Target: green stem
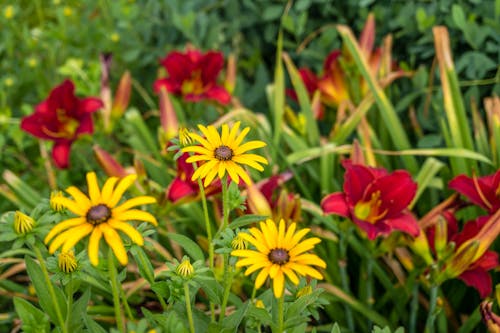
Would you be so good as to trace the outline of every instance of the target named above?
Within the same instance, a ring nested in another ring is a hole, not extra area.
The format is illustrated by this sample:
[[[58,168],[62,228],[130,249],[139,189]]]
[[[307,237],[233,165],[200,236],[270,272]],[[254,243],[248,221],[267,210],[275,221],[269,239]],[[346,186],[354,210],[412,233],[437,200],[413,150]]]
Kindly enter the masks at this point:
[[[135,320],[134,316],[128,303],[127,297],[120,283],[118,286],[120,293],[121,298],[127,317],[132,320]]]
[[[340,236],[339,246],[339,269],[340,273],[342,290],[350,294],[350,290],[348,278],[348,274],[346,268],[346,262],[347,258],[346,251],[347,253],[346,235],[342,233],[338,235]],[[347,325],[350,331],[354,331],[354,324],[353,315],[350,307],[348,304],[344,304],[344,308]]]
[[[429,306],[428,315],[425,327],[425,332],[428,333],[434,333],[434,323],[436,316],[436,308],[438,293],[438,286],[436,285],[432,285],[430,289],[430,293]]]
[[[416,331],[417,320],[418,308],[418,298],[419,286],[418,281],[414,281],[414,286],[412,292],[412,298],[410,306],[411,309],[410,314],[409,329],[409,333],[415,333]]]
[[[73,301],[73,280],[72,275],[71,273],[69,282],[67,286],[66,285],[67,301],[67,313],[65,325],[67,331],[69,331],[70,325],[70,320],[72,311]]]
[[[40,250],[35,244],[33,249],[38,260],[44,276],[45,282],[47,286],[55,309],[56,315],[58,319],[60,328],[63,333],[67,333],[68,331],[65,324],[59,304],[56,297],[55,291],[46,267],[44,259]],[[70,316],[70,312],[66,315]]]
[[[191,301],[190,296],[188,282],[184,283],[184,288],[185,298],[186,308],[188,319],[190,330],[191,333],[195,333],[195,331],[192,313],[191,305]]]
[[[225,316],[226,309],[232,283],[233,277],[232,268],[230,264],[229,263],[229,256],[228,254],[224,254],[224,259],[225,265],[224,276],[223,281],[224,279],[224,289],[223,298],[221,306],[220,311],[219,323],[221,323]]]
[[[279,298],[278,303],[278,333],[283,333],[284,331],[284,292],[283,295]]]
[[[115,316],[117,326],[120,332],[125,333],[125,329],[120,303],[120,293],[117,281],[117,271],[114,262],[114,258],[113,253],[111,248],[109,248],[108,255],[108,272],[110,280],[112,291],[113,300]]]
[[[227,180],[227,175],[223,175],[225,176],[221,179],[222,185],[222,189],[223,209],[223,223],[221,229],[222,231],[226,229],[228,227],[229,213],[228,191]]]

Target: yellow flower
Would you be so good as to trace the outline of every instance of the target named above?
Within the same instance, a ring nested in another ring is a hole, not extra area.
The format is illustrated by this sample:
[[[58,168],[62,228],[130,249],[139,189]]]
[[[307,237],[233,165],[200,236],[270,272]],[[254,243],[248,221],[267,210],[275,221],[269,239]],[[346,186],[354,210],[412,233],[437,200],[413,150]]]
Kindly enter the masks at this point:
[[[61,212],[65,210],[65,207],[58,202],[59,199],[55,199],[58,198],[63,198],[64,196],[62,192],[60,191],[52,191],[50,197],[50,206],[53,211],[57,212]]]
[[[231,247],[236,250],[240,250],[245,249],[248,247],[247,241],[242,237],[241,236],[242,233],[239,233],[239,234],[235,236],[231,242]]]
[[[60,270],[66,273],[71,273],[77,270],[78,264],[74,254],[72,250],[70,250],[66,252],[61,252],[58,257],[58,266]]]
[[[237,133],[241,122],[237,122],[230,130],[227,124],[222,125],[222,133],[220,135],[214,126],[209,126],[197,125],[205,138],[195,133],[191,133],[191,137],[202,145],[189,146],[182,149],[183,152],[190,152],[198,154],[192,156],[187,159],[188,164],[199,161],[205,161],[194,173],[192,177],[193,181],[204,178],[204,186],[207,187],[217,175],[221,180],[227,171],[231,180],[238,184],[240,176],[245,183],[249,184],[251,181],[248,175],[240,164],[244,164],[263,172],[263,167],[258,163],[267,164],[268,162],[264,157],[254,154],[248,154],[247,151],[263,147],[267,144],[258,140],[248,142],[241,144],[250,129],[249,127],[245,128],[238,136]]]
[[[127,264],[128,258],[121,238],[117,231],[124,232],[134,243],[143,246],[143,237],[136,229],[124,221],[137,220],[149,222],[156,226],[157,222],[155,217],[149,213],[136,209],[130,209],[139,205],[155,203],[155,198],[148,196],[140,196],[126,201],[119,205],[118,204],[125,191],[133,184],[137,177],[136,175],[129,175],[123,178],[118,183],[119,177],[110,177],[100,191],[95,172],[87,172],[88,196],[72,185],[65,190],[75,199],[73,200],[63,197],[52,199],[57,203],[65,207],[70,211],[78,216],[64,221],[54,226],[45,239],[46,245],[52,240],[49,250],[51,254],[62,246],[62,252],[67,252],[84,237],[90,234],[88,246],[89,261],[95,266],[98,264],[99,243],[103,235],[106,242],[112,249],[119,262],[123,265]]]
[[[6,19],[10,19],[14,17],[15,11],[13,6],[11,5],[9,5],[4,8],[4,16]]]
[[[15,211],[14,222],[14,231],[19,235],[24,235],[32,230],[34,226],[34,220],[29,216],[19,211]]]
[[[190,262],[189,258],[186,258],[182,260],[182,262],[177,266],[176,271],[176,273],[180,276],[184,278],[188,278],[189,277],[193,274],[194,270],[194,269]]]
[[[274,220],[268,219],[260,224],[260,230],[254,227],[249,230],[251,234],[241,233],[241,237],[245,239],[250,243],[255,246],[256,250],[232,250],[231,255],[241,257],[236,264],[236,267],[249,266],[244,275],[248,275],[260,269],[262,269],[256,277],[255,288],[260,288],[264,283],[268,276],[273,280],[273,289],[275,297],[279,298],[283,295],[285,284],[285,276],[296,286],[299,282],[298,274],[303,276],[307,275],[317,279],[323,278],[320,272],[311,266],[317,266],[322,268],[326,268],[326,263],[316,255],[305,252],[314,248],[315,244],[319,243],[320,239],[315,237],[300,241],[308,233],[310,229],[306,228],[296,232],[296,224],[292,222],[287,231],[284,220],[280,220],[278,229]]]
[[[110,37],[111,41],[116,42],[118,42],[120,39],[120,35],[117,33],[115,32],[111,34]]]
[[[179,128],[179,141],[182,147],[186,146],[190,145],[193,143],[193,139],[191,137],[191,133],[188,128],[184,127],[180,127],[182,128]]]

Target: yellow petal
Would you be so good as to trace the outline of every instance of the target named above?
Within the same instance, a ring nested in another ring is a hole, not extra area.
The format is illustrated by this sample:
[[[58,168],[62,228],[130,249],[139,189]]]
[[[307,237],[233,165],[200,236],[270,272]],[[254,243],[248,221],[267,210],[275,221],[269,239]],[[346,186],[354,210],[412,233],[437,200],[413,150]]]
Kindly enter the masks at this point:
[[[108,203],[112,195],[114,187],[119,179],[118,177],[110,177],[105,183],[102,189],[101,197],[103,203]]]
[[[269,262],[262,261],[254,264],[247,268],[246,272],[245,270],[245,275],[247,276],[256,271],[264,267],[267,267],[269,264]],[[237,267],[239,267],[238,265]]]
[[[243,155],[239,156],[236,156],[232,158],[233,161],[240,164],[244,164],[249,166],[259,171],[263,171],[264,169],[261,165],[254,161],[244,157],[247,155]]]
[[[141,205],[148,204],[156,203],[156,199],[154,197],[148,196],[139,196],[126,201],[124,203],[117,207],[113,209],[113,213],[119,213],[127,210],[133,207]]]
[[[284,276],[282,271],[280,270],[273,280],[273,291],[276,298],[280,298],[283,294],[284,290]]]
[[[282,265],[282,270],[285,274],[290,280],[293,284],[297,285],[299,283],[299,279],[297,275],[293,272],[294,271],[286,266],[288,265],[284,265],[283,267]]]
[[[251,236],[245,233],[241,233],[240,235],[241,237],[249,242],[256,247],[259,252],[266,254],[269,252],[269,248],[267,244],[261,231],[256,228],[252,228],[248,231],[250,231],[254,237]]]
[[[120,221],[128,221],[133,220],[149,222],[156,226],[158,225],[156,218],[151,214],[147,212],[139,210],[130,210],[116,214],[117,215],[113,214],[113,218]]]
[[[47,235],[44,240],[45,244],[47,244],[54,236],[62,231],[71,227],[77,226],[81,224],[86,223],[86,221],[84,217],[79,217],[75,218],[69,219],[59,223],[53,227]]]
[[[215,148],[211,143],[204,138],[199,135],[195,133],[190,133],[190,135],[194,140],[198,142],[202,145],[207,149],[211,151],[213,151]],[[182,149],[182,152],[186,152],[189,150],[185,150],[188,148],[193,146],[189,146]]]
[[[49,253],[52,254],[67,240],[67,238],[71,236],[72,229],[70,229],[56,236],[52,242],[49,247]]]
[[[270,248],[273,249],[277,248],[278,231],[276,225],[276,223],[271,219],[267,219],[266,222],[268,233],[263,232],[266,237],[267,237]]]
[[[207,174],[204,180],[204,186],[205,188],[209,186],[212,182],[216,176],[220,167],[220,162],[217,168],[212,168]]]
[[[111,208],[115,207],[117,203],[118,203],[126,190],[134,183],[137,178],[137,175],[133,174],[131,174],[121,179],[109,200],[106,204]]]
[[[77,188],[75,186],[71,186],[66,189],[66,192],[70,194],[75,200],[75,201],[83,207],[84,207],[88,210],[91,206],[91,202],[89,198],[82,192]]]
[[[286,250],[290,250],[292,247],[288,245],[290,244],[296,229],[296,223],[292,223],[288,228],[284,238],[283,246],[284,246]]]
[[[316,255],[307,253],[292,258],[291,262],[306,265],[314,265],[322,268],[326,268],[326,263]]]
[[[88,253],[89,259],[91,263],[94,267],[98,265],[99,243],[102,236],[102,232],[99,224],[94,229],[89,238],[88,249]]]
[[[241,179],[247,184],[251,184],[251,182],[250,178],[244,169],[240,166],[234,163],[234,167],[235,171],[236,171]]]
[[[143,246],[144,243],[142,235],[133,227],[130,225],[124,222],[117,221],[113,219],[109,219],[108,224],[113,228],[119,230],[123,232],[135,243],[140,246]]]
[[[94,228],[94,226],[88,223],[86,223],[78,227],[75,227],[68,231],[70,231],[72,236],[68,236],[61,250],[62,252],[66,252],[70,250],[72,248],[82,239],[90,233]]]
[[[283,219],[281,219],[279,223],[278,233],[277,242],[277,248],[284,248],[284,243],[285,229],[286,225]]]
[[[222,179],[225,174],[226,168],[226,163],[222,161],[219,164],[217,169],[218,173],[218,178]]]
[[[226,141],[224,141],[225,143],[228,147],[232,147],[240,126],[240,121],[237,121],[231,129],[231,130]]]
[[[289,251],[289,255],[293,257],[314,248],[315,245],[321,242],[320,238],[315,237],[314,238],[310,238],[303,241],[298,244],[290,250]]]
[[[222,144],[227,145],[228,138],[229,134],[229,126],[227,124],[223,124],[222,127],[221,136],[221,140]]]
[[[244,128],[235,140],[232,147],[238,147],[250,130],[250,128],[248,127]]]
[[[92,205],[96,205],[100,203],[101,203],[101,195],[95,172],[88,172],[86,176],[87,180],[89,196],[92,203]]]
[[[189,146],[182,149],[183,152],[191,152],[200,154],[204,156],[213,156],[213,150],[208,150],[207,148],[200,146]],[[191,158],[195,156],[192,156],[187,159],[188,164],[192,162]]]
[[[295,247],[299,242],[310,230],[309,228],[305,228],[295,233],[295,234],[287,245],[291,248]]]
[[[309,266],[296,263],[292,263],[290,262],[286,264],[289,266],[287,267],[289,267],[299,274],[304,276],[308,275],[319,280],[323,279],[323,277],[320,272],[313,268]]]
[[[255,288],[258,289],[263,285],[266,280],[269,273],[270,266],[268,267],[264,267],[259,273],[256,278],[255,283]]]
[[[219,134],[217,130],[214,126],[210,125],[211,126],[207,126],[207,128],[209,135],[207,135],[207,139],[216,147],[218,147],[222,145],[222,142]]]
[[[258,140],[253,140],[255,141],[250,141],[245,143],[233,151],[234,155],[240,155],[250,150],[255,149],[261,148],[267,145],[266,144],[266,143],[262,141]]]
[[[281,270],[281,266],[277,264],[272,264],[269,271],[269,275],[271,279],[274,279],[280,270]]]
[[[192,155],[194,156],[190,156],[186,161],[188,163],[192,163],[200,161],[208,161],[213,159],[213,157],[212,156],[204,155]]]
[[[121,265],[125,266],[128,262],[128,257],[126,252],[122,241],[119,235],[115,230],[105,223],[100,225],[106,242],[110,246]]]
[[[85,216],[88,210],[87,207],[80,205],[76,201],[63,197],[55,197],[53,200],[54,203],[62,205],[75,214],[81,216]]]
[[[229,175],[229,176],[234,183],[238,184],[239,182],[239,177],[236,169],[236,165],[234,162],[230,161],[226,163],[226,168]]]

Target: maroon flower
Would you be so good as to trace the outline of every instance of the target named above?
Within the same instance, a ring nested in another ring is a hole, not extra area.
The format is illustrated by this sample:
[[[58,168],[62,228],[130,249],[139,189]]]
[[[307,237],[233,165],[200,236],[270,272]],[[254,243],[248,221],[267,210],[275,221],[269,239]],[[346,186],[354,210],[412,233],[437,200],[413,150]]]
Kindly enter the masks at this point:
[[[498,210],[500,207],[500,170],[493,174],[482,177],[468,177],[464,175],[460,175],[456,177],[449,182],[449,187],[455,190],[469,199],[473,203],[485,209],[491,214]]]
[[[223,54],[219,52],[210,51],[204,54],[197,50],[189,49],[184,53],[175,51],[168,54],[161,62],[168,73],[168,77],[156,80],[154,84],[154,88],[155,92],[159,92],[161,87],[165,87],[169,92],[182,96],[186,101],[195,102],[206,99],[213,100],[225,105],[230,102],[231,97],[228,91],[222,86],[217,84],[217,77],[222,69],[224,64]]]
[[[344,161],[343,165],[346,170],[344,177],[344,192],[338,192],[327,195],[322,201],[321,205],[324,213],[339,215],[350,219],[360,228],[365,231],[369,239],[372,240],[381,235],[388,235],[394,230],[399,230],[414,236],[419,235],[419,228],[416,220],[407,208],[415,195],[417,186],[407,171],[397,170],[389,174],[385,169],[369,167],[358,164],[353,164],[349,161]]]
[[[89,134],[93,133],[93,128],[92,113],[104,106],[101,100],[93,97],[80,99],[74,95],[74,86],[73,82],[69,80],[65,80],[62,84],[54,88],[50,93],[48,98],[35,107],[35,112],[31,115],[23,118],[21,122],[21,129],[39,138],[47,140],[51,140],[55,142],[52,152],[53,159],[57,167],[62,168],[67,168],[69,164],[69,155],[71,144],[82,134]]]
[[[468,285],[476,289],[482,298],[488,296],[492,290],[492,281],[488,271],[499,266],[498,255],[495,251],[487,250],[484,254],[472,263],[470,265],[467,269],[458,276],[458,278]],[[455,242],[455,246],[458,250],[462,244],[474,237],[479,233],[489,219],[489,216],[483,216],[465,224],[463,230],[459,233],[452,236],[451,241]]]

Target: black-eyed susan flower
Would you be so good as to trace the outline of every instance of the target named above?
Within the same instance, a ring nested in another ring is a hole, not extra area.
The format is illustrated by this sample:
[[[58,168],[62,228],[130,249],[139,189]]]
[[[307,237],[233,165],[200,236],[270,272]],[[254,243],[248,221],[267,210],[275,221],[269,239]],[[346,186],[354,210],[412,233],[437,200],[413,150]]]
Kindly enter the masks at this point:
[[[67,252],[86,236],[90,234],[88,246],[89,261],[95,266],[98,264],[99,243],[102,236],[122,265],[127,265],[128,259],[120,234],[116,231],[121,231],[129,237],[131,241],[141,246],[143,245],[143,237],[135,228],[125,221],[137,220],[149,222],[156,226],[157,222],[155,217],[147,212],[131,208],[141,205],[155,203],[155,198],[148,196],[141,196],[130,199],[118,205],[125,191],[133,184],[137,177],[136,175],[128,175],[120,180],[116,177],[112,177],[107,180],[100,191],[96,176],[94,172],[87,172],[88,196],[72,185],[65,191],[72,196],[73,200],[63,197],[53,199],[76,215],[77,217],[66,220],[54,226],[45,239],[46,244],[52,241],[49,248],[51,254],[61,247],[61,252]]]
[[[297,275],[308,276],[318,279],[323,278],[320,272],[311,266],[326,268],[326,263],[316,255],[305,252],[313,249],[315,245],[320,242],[319,238],[315,237],[304,240],[301,239],[311,230],[306,228],[296,232],[296,224],[292,223],[287,230],[284,220],[280,220],[278,228],[273,220],[269,219],[260,223],[260,229],[254,227],[249,229],[250,234],[240,232],[239,236],[243,238],[253,245],[257,249],[253,250],[232,250],[231,255],[241,257],[236,264],[236,267],[249,266],[244,275],[248,275],[260,269],[261,270],[256,278],[255,285],[257,289],[261,287],[269,276],[273,281],[273,289],[275,297],[279,298],[283,295],[285,284],[285,276],[295,285],[299,284],[299,279]]]
[[[230,129],[227,124],[222,125],[222,130],[221,135],[214,126],[209,126],[197,125],[204,136],[204,137],[195,133],[190,134],[191,138],[198,142],[201,145],[189,146],[182,149],[183,152],[191,152],[197,154],[188,158],[186,162],[191,163],[201,161],[205,162],[194,172],[192,179],[193,181],[197,179],[204,179],[204,186],[207,187],[217,175],[221,180],[227,172],[232,180],[237,184],[240,178],[248,185],[251,181],[248,175],[241,165],[247,165],[259,171],[263,171],[262,164],[268,164],[267,160],[263,157],[259,155],[247,153],[250,150],[260,148],[266,146],[266,142],[255,140],[241,144],[251,128],[247,127],[238,134],[240,122],[236,122],[234,126]]]

